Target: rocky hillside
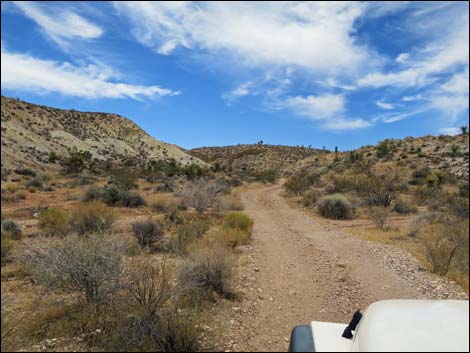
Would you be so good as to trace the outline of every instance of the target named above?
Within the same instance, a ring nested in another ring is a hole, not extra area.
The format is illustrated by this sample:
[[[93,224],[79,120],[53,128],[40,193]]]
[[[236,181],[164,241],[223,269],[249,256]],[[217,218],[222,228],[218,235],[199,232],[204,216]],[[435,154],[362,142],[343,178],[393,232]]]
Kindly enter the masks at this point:
[[[115,161],[130,159],[141,161],[174,159],[181,164],[187,164],[191,163],[204,164],[199,159],[189,155],[176,146],[156,140],[128,119],[115,114],[88,112],[83,112],[72,110],[64,110],[33,104],[2,96],[1,101],[1,159],[2,173],[8,170],[27,167],[45,170],[51,169],[55,166],[48,163],[49,152],[54,152],[60,156],[67,156],[70,150],[89,151],[94,159],[103,160],[109,159]]]
[[[369,163],[379,169],[383,167],[390,167],[405,168],[411,171],[427,167],[436,170],[441,170],[458,177],[460,179],[468,182],[469,178],[469,135],[467,133],[454,136],[443,135],[435,136],[429,135],[415,138],[411,137],[403,139],[388,139],[374,146],[370,145],[362,147],[353,151],[341,152],[336,156],[337,160],[336,165],[344,170],[357,165],[356,162],[360,161]],[[335,157],[334,152],[321,157],[313,156],[306,158],[302,162],[297,164],[297,169],[312,169],[319,168],[331,165]]]
[[[204,147],[192,149],[188,152],[194,156],[214,165],[218,165],[228,171],[239,171],[244,170],[256,172],[272,169],[280,171],[286,171],[294,166],[302,160],[308,157],[322,155],[328,152],[321,150],[307,147],[303,147],[257,144],[243,144],[239,145],[220,147]]]

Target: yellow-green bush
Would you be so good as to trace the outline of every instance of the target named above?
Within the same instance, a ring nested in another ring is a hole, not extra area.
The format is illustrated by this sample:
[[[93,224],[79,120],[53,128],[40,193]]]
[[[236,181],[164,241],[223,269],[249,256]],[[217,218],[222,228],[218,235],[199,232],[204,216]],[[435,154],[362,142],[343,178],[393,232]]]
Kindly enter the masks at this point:
[[[38,219],[38,226],[46,235],[51,236],[55,236],[57,235],[62,236],[66,234],[68,229],[68,217],[66,212],[56,208],[49,208],[40,212]]]

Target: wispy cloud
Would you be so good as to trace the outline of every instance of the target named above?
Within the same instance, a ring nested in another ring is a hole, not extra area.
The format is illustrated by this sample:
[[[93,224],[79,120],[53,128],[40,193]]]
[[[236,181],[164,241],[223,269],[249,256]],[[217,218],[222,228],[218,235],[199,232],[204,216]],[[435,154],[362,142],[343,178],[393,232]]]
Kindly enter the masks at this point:
[[[389,103],[384,102],[381,100],[380,100],[376,102],[376,105],[383,109],[389,110],[394,109],[394,105]]]
[[[39,59],[26,54],[12,53],[5,50],[2,42],[1,61],[1,89],[19,90],[42,93],[48,93],[53,92],[71,96],[89,98],[126,98],[139,99],[148,97],[177,95],[181,92],[154,86],[146,86],[129,84],[121,82],[115,82],[111,76],[112,70],[107,71],[94,65],[78,66],[71,64]]]
[[[439,131],[441,134],[448,135],[457,135],[462,131],[458,128],[454,127],[446,127],[448,128],[443,128],[439,129]]]
[[[349,74],[359,69],[361,65],[372,65],[373,61],[367,47],[359,45],[353,36],[355,22],[363,13],[364,5],[358,2],[340,2],[336,3],[320,2],[265,3],[249,2],[222,3],[218,2],[114,2],[116,9],[130,20],[135,38],[142,44],[152,48],[160,54],[170,55],[177,47],[206,50],[215,55],[225,51],[239,58],[241,63],[252,65],[295,65],[317,71]]]
[[[43,31],[43,33],[56,42],[61,45],[65,45],[66,40],[75,39],[95,39],[100,37],[103,33],[103,29],[99,26],[82,17],[71,10],[63,9],[58,9],[52,13],[48,12],[48,10],[42,7],[39,3],[30,1],[15,1],[14,4],[21,10],[23,14],[37,23]]]

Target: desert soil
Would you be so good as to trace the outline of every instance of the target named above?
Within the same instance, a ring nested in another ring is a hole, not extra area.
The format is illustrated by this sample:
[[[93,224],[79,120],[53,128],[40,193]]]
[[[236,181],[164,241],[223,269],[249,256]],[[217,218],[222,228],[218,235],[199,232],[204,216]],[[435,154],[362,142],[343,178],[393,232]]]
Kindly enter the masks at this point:
[[[249,190],[243,193],[242,198],[245,205],[245,212],[255,220],[252,244],[244,250],[247,260],[240,278],[245,299],[240,303],[234,304],[225,323],[226,327],[223,338],[225,350],[246,351],[287,351],[290,330],[296,325],[308,323],[313,320],[340,322],[348,322],[356,309],[364,309],[372,302],[385,299],[416,298],[466,298],[466,294],[455,284],[433,275],[420,266],[417,260],[407,252],[392,246],[365,241],[316,220],[299,209],[290,206],[282,196],[282,186],[278,184]]]

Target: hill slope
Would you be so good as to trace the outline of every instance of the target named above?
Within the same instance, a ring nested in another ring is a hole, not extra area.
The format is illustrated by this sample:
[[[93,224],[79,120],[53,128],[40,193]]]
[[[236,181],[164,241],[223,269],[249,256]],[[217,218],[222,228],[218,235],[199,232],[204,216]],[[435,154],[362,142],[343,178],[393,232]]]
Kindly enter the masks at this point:
[[[327,152],[318,149],[303,147],[256,144],[242,144],[240,145],[217,147],[204,147],[192,149],[188,152],[194,156],[214,165],[217,164],[227,170],[236,171],[247,170],[257,172],[271,169],[275,169],[284,172],[295,166],[300,161],[308,157],[322,155]]]
[[[173,159],[182,164],[194,163],[205,164],[198,159],[189,155],[176,146],[156,140],[128,119],[115,114],[88,112],[81,112],[73,110],[64,110],[33,104],[2,96],[1,101],[1,133],[2,147],[1,151],[2,171],[27,167],[47,170],[55,167],[47,162],[49,153],[54,152],[61,156],[67,156],[70,149],[89,151],[93,158],[103,161],[109,159],[114,161],[123,160],[131,158],[138,161],[145,162],[151,160],[166,160]]]

